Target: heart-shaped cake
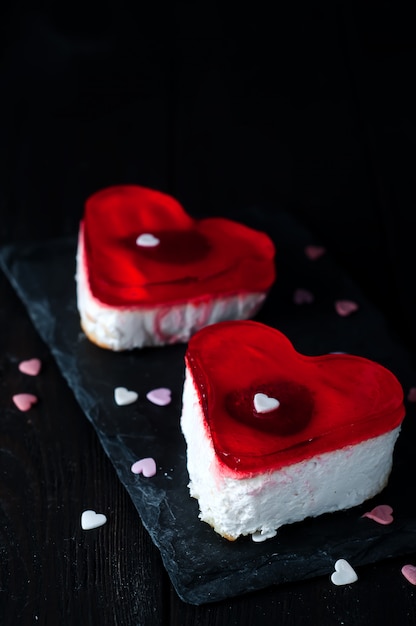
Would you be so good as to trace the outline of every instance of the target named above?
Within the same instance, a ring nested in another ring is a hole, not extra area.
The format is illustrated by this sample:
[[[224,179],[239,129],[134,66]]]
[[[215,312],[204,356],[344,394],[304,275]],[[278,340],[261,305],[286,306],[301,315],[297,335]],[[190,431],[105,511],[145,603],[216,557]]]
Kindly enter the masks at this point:
[[[323,513],[355,506],[379,492],[385,485],[391,470],[394,445],[404,416],[403,389],[394,374],[379,364],[365,358],[348,354],[334,354],[307,356],[300,354],[285,335],[275,329],[253,321],[220,322],[200,331],[190,339],[185,358],[186,368],[181,425],[186,441],[191,495],[198,497],[202,520],[209,522],[223,536],[233,539],[242,534],[270,536],[281,525]]]
[[[204,326],[225,319],[248,319],[258,311],[275,279],[274,244],[266,234],[225,218],[193,219],[173,197],[157,191],[135,185],[113,186],[88,197],[79,232],[77,256],[77,300],[83,329],[89,338],[97,344],[114,350],[187,341],[192,334]]]

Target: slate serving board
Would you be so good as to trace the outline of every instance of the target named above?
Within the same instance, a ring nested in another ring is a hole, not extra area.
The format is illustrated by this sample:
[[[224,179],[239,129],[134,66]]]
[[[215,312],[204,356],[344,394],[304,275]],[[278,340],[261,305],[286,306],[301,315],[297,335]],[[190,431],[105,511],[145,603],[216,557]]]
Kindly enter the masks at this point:
[[[75,295],[75,264],[76,240],[68,238],[6,246],[0,252],[1,266],[23,302],[39,334],[47,344],[86,416],[92,424],[123,485],[127,490],[147,531],[158,548],[173,585],[182,600],[195,605],[217,601],[272,585],[320,576],[330,576],[337,558],[347,558],[354,568],[383,559],[416,551],[416,500],[407,497],[406,484],[413,465],[413,447],[416,440],[414,406],[406,401],[407,413],[395,451],[393,472],[385,490],[371,501],[348,511],[330,514],[281,528],[275,538],[258,544],[245,537],[231,543],[221,538],[207,525],[199,521],[197,502],[188,496],[185,444],[180,429],[181,397],[184,374],[184,345],[112,353],[97,347],[87,340],[80,328]],[[411,357],[393,335],[379,311],[375,309],[356,285],[333,262],[327,253],[312,262],[305,254],[305,245],[317,244],[306,230],[286,213],[271,213],[253,206],[238,215],[240,221],[269,233],[276,245],[277,280],[257,320],[278,328],[287,335],[298,351],[312,355],[335,351],[354,353],[377,361],[394,371],[405,391],[416,382],[416,376]],[[382,502],[394,508],[394,522],[386,527],[361,516]],[[133,474],[130,469],[133,462],[147,456],[155,457],[158,472],[152,479]],[[139,392],[138,402],[121,408],[114,403],[114,389],[119,385]],[[156,406],[146,399],[146,392],[158,387],[170,387],[173,401],[165,407]],[[333,305],[338,298],[356,301],[360,309],[348,317],[339,317]],[[294,293],[297,288],[308,289],[314,296],[313,303],[295,304]]]

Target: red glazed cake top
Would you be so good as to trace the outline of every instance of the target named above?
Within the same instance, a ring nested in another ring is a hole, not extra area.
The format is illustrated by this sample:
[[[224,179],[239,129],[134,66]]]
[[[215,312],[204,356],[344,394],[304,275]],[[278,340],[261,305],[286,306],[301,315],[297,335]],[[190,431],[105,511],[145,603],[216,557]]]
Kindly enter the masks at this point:
[[[403,390],[396,377],[383,366],[362,357],[346,354],[329,354],[321,356],[306,356],[297,352],[287,337],[277,330],[254,321],[219,322],[194,334],[189,343],[186,354],[186,364],[196,385],[208,435],[212,440],[217,457],[222,463],[243,476],[278,469],[291,464],[381,435],[400,425],[404,416]]]
[[[266,234],[225,218],[192,219],[174,198],[163,193],[135,185],[109,187],[90,196],[86,203],[80,233],[84,244],[85,266],[92,295],[103,303],[112,306],[128,306],[189,300],[210,297],[215,294],[225,295],[267,291],[275,281],[274,245]]]

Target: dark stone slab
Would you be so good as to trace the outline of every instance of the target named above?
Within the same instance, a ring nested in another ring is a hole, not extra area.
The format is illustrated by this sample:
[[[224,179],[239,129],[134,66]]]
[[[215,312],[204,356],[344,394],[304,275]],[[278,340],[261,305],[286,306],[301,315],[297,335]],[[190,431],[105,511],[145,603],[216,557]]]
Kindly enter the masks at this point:
[[[75,239],[64,239],[7,246],[1,250],[0,261],[4,271],[24,303],[38,332],[49,347],[85,414],[92,424],[123,485],[127,490],[151,538],[160,551],[165,567],[180,598],[193,605],[212,602],[276,584],[319,576],[329,576],[337,559],[346,557],[356,570],[362,565],[416,551],[416,501],[408,496],[407,477],[412,470],[416,423],[414,404],[407,404],[407,414],[395,452],[394,467],[388,486],[379,496],[359,507],[280,528],[275,538],[260,544],[246,538],[230,543],[215,534],[208,525],[199,521],[197,502],[189,497],[187,488],[186,449],[180,429],[181,397],[184,374],[184,345],[138,350],[127,353],[113,353],[99,348],[88,341],[80,328],[75,295]],[[320,244],[285,213],[271,213],[254,206],[238,216],[239,220],[268,232],[276,244],[278,278],[263,309],[256,319],[278,328],[288,336],[297,350],[306,354],[320,354],[333,351],[351,352],[376,360],[397,374],[405,390],[416,383],[416,373],[411,356],[396,338],[383,317],[327,254],[313,262],[304,255],[305,244]],[[364,512],[383,502],[394,508],[394,523],[385,527],[361,516]],[[135,460],[149,456],[156,458],[158,472],[152,479],[132,474],[130,467]],[[161,386],[172,388],[172,403],[163,408],[146,400],[146,392]],[[121,408],[115,404],[113,393],[115,386],[123,386],[139,392],[138,402]],[[334,308],[335,299],[350,299],[359,303],[359,311],[346,318],[338,317]],[[312,304],[296,305],[293,301],[294,290],[299,287],[310,290],[316,298]]]

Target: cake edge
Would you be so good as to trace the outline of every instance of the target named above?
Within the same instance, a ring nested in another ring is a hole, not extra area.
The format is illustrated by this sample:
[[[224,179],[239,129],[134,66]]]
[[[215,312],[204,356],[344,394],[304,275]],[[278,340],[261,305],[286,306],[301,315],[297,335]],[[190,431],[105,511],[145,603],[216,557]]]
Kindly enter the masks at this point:
[[[231,294],[225,294],[221,297],[206,297],[175,303],[163,303],[159,306],[153,307],[144,306],[117,308],[101,302],[94,296],[90,288],[83,241],[82,229],[80,229],[77,246],[75,279],[76,284],[77,307],[80,317],[81,328],[89,340],[100,347],[115,351],[122,351],[137,348],[168,345],[178,343],[186,343],[194,333],[206,326],[225,320],[244,320],[252,317],[261,309],[269,291]]]
[[[188,485],[190,496],[198,499],[200,520],[207,523],[221,536],[231,541],[241,536],[251,535],[254,540],[259,541],[272,537],[281,526],[324,514],[348,509],[358,505],[380,493],[387,484],[392,468],[394,446],[401,430],[400,426],[363,442],[320,454],[281,469],[241,478],[218,459],[206,426],[197,390],[190,371],[186,367],[182,402],[181,429],[187,445],[187,468],[190,479]]]

